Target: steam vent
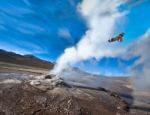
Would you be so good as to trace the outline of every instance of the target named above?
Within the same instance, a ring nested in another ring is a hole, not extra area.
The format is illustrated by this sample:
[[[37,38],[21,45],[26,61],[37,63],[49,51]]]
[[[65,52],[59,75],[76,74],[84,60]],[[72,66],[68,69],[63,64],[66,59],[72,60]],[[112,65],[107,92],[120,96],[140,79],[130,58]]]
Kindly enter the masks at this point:
[[[150,0],[0,0],[0,115],[150,115]]]
[[[148,113],[149,109],[149,98],[147,92],[143,93],[144,98],[135,95],[134,99],[132,93],[133,89],[130,83],[128,78],[116,78],[106,77],[94,75],[84,72],[79,69],[75,68],[70,68],[57,75],[48,74],[49,72],[49,68],[53,68],[53,64],[44,61],[44,62],[36,58],[25,57],[7,52],[5,52],[6,57],[14,56],[13,59],[18,60],[14,64],[9,62],[1,61],[0,64],[0,115],[102,115],[144,115]],[[32,60],[30,65],[23,65],[27,60]],[[38,65],[35,66],[33,65],[38,62]],[[1,58],[4,59],[8,58]]]

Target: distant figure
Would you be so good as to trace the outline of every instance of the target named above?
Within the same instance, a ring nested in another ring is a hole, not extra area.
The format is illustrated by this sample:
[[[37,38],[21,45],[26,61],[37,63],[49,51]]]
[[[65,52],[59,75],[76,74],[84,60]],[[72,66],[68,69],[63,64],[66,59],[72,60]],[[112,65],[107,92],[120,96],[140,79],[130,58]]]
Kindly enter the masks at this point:
[[[108,42],[116,42],[114,41],[122,42],[124,38],[122,37],[124,37],[124,33],[120,33],[117,37],[109,39]]]

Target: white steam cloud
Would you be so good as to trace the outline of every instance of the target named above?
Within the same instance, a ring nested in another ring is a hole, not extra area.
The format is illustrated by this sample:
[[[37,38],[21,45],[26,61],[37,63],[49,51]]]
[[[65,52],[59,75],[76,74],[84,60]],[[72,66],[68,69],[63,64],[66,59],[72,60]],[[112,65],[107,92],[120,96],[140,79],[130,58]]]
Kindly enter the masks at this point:
[[[78,9],[85,18],[87,22],[88,28],[89,28],[86,33],[75,47],[67,48],[57,61],[57,63],[52,73],[58,74],[59,73],[64,69],[68,67],[81,61],[90,59],[91,58],[95,58],[98,60],[105,56],[105,57],[109,56],[113,57],[114,56],[120,52],[120,50],[116,49],[112,44],[108,44],[107,41],[112,35],[113,34],[115,29],[115,25],[116,21],[117,21],[124,16],[124,12],[119,11],[119,7],[125,3],[125,1],[117,0],[83,0],[81,4],[78,5]]]
[[[134,64],[130,71],[131,71],[131,73],[134,77],[132,79],[132,83],[135,87],[137,89],[146,90],[150,89],[150,50],[149,52],[150,48],[150,28],[142,37],[129,48],[131,50],[132,54],[132,56],[139,56],[139,58]]]

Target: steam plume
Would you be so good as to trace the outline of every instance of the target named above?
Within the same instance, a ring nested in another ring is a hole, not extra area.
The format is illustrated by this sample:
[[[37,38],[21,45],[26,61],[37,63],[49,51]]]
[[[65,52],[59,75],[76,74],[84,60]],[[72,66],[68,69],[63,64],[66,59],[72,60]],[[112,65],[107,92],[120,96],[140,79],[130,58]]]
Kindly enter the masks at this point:
[[[150,46],[149,47],[150,41],[150,28],[139,40],[132,45],[133,49],[132,47],[132,55],[135,56],[139,56],[139,58],[135,63],[131,69],[130,72],[131,70],[132,75],[134,75],[133,79],[132,77],[132,82],[136,89],[146,90],[150,89],[150,63],[149,59],[150,61],[150,50],[149,52]],[[134,48],[135,47],[137,48]]]
[[[112,35],[114,31],[115,27],[115,22],[119,20],[118,19],[124,16],[124,12],[119,11],[119,7],[124,4],[124,2],[120,0],[83,0],[81,4],[78,5],[78,9],[85,18],[87,22],[88,28],[89,28],[86,33],[81,39],[77,45],[75,46],[77,47],[72,47],[65,49],[64,54],[61,55],[57,61],[57,63],[53,71],[52,72],[56,74],[60,73],[62,70],[68,67],[81,61],[86,60],[91,58],[95,58],[98,60],[105,56],[105,57],[110,56],[114,56],[121,51],[117,50],[114,50],[117,48],[114,48],[110,43],[108,47],[108,45],[107,41]]]

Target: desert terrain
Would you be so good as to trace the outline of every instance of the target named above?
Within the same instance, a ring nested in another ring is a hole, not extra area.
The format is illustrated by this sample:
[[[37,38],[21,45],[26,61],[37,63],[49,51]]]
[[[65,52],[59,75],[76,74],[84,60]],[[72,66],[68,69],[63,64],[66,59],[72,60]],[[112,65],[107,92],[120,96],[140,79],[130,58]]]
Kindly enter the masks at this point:
[[[138,90],[134,90],[130,82],[130,78],[126,77],[108,77],[93,75],[83,72],[78,69],[74,68],[67,70],[63,73],[57,76],[55,75],[49,75],[50,70],[53,68],[53,64],[39,59],[32,56],[23,56],[9,52],[1,51],[0,56],[0,115],[150,115],[150,92],[146,92]]]

